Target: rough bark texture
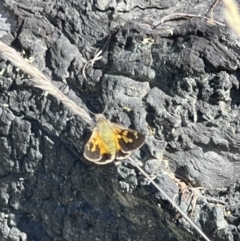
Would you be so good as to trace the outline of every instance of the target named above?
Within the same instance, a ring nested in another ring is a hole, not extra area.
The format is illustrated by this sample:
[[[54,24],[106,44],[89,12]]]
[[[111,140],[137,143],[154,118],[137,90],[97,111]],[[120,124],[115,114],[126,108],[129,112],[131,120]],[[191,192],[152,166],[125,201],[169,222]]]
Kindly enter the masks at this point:
[[[132,157],[137,158],[149,175],[156,175],[155,181],[173,198],[179,189],[170,172],[194,187],[207,188],[203,196],[188,198],[188,193],[184,193],[180,207],[189,212],[189,205],[197,200],[191,218],[212,240],[221,241],[240,240],[239,211],[240,140],[239,121],[240,112],[239,73],[239,40],[225,24],[222,12],[223,5],[221,1],[213,8],[215,1],[145,0],[60,0],[56,1],[28,0],[2,0],[0,4],[0,38],[6,43],[21,52],[25,58],[34,57],[33,64],[46,74],[66,95],[77,103],[82,103],[94,112],[102,112],[105,106],[108,119],[139,130],[146,135],[146,143],[140,150],[133,153]],[[52,240],[65,241],[95,240],[114,241],[136,240],[140,241],[157,240],[162,241],[199,240],[198,236],[184,219],[180,217],[156,189],[151,186],[127,160],[116,167],[112,165],[100,166],[92,165],[83,158],[82,151],[90,133],[85,123],[78,117],[74,116],[56,99],[29,85],[29,77],[1,58],[0,66],[0,241],[48,241]],[[86,80],[82,74],[83,65],[94,56],[95,51],[106,43],[109,35],[111,38],[102,59],[86,69]],[[211,197],[226,203],[220,204]]]

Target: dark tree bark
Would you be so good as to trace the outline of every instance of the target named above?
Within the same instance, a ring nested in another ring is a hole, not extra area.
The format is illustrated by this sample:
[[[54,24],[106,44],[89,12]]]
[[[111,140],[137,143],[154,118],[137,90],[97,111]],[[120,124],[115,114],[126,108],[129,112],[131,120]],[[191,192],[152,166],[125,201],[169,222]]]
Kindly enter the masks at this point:
[[[5,0],[0,2],[0,39],[19,52],[53,81],[54,85],[75,102],[85,106],[95,113],[101,113],[106,106],[105,116],[110,120],[138,130],[147,136],[143,147],[132,155],[149,175],[155,176],[154,181],[176,201],[181,201],[180,206],[203,231],[213,240],[231,241],[240,239],[239,218],[240,133],[239,128],[239,38],[227,27],[222,13],[223,5],[221,1],[181,1],[177,0],[159,1],[131,0],[59,1]],[[87,124],[68,110],[59,100],[32,86],[30,77],[0,56],[0,241],[31,240],[37,241],[132,240],[169,240],[201,240],[200,236],[174,209],[154,187],[126,160],[117,167],[113,164],[98,167],[84,159],[82,152],[90,134]],[[92,59],[97,48],[103,51],[103,58],[87,66],[84,79],[82,70],[87,60]],[[182,198],[178,198],[179,186],[182,191]],[[185,192],[183,182],[187,185],[189,191]],[[203,193],[201,187],[206,189]]]

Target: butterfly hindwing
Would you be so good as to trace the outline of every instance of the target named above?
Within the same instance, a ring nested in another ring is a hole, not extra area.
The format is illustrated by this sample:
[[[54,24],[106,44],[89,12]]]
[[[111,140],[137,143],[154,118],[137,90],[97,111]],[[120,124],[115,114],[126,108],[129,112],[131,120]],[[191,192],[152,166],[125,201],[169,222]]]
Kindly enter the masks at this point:
[[[139,132],[138,131],[126,128],[118,124],[112,123],[113,127],[113,129],[118,138],[119,144],[123,153],[129,153],[134,150],[139,148],[143,145],[145,140],[145,136]],[[124,159],[123,157],[122,159]]]
[[[93,132],[88,142],[86,143],[84,151],[84,157],[90,161],[97,163],[95,164],[103,165],[111,162],[114,161],[115,157],[116,156],[110,155],[112,154],[105,153],[104,148],[101,144],[101,140],[98,133],[96,128],[94,128]]]
[[[104,154],[102,154],[102,158],[97,162],[97,164],[102,165],[103,165],[113,162],[115,158],[116,157],[110,154],[106,153]]]

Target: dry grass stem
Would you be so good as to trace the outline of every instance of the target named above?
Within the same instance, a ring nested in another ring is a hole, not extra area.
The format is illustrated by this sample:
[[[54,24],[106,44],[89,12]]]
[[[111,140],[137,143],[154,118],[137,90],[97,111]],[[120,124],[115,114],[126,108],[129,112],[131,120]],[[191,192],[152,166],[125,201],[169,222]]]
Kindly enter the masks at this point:
[[[226,21],[232,30],[240,37],[240,18],[238,10],[238,6],[234,0],[223,0],[223,2],[225,6],[224,13],[226,20]]]
[[[190,218],[176,205],[171,199],[156,183],[139,165],[130,157],[129,158],[130,162],[131,160],[132,165],[134,165],[148,180],[153,185],[172,205],[192,226],[206,241],[210,241],[207,236],[203,233]]]
[[[50,80],[39,70],[35,67],[26,62],[21,55],[12,48],[7,45],[1,41],[0,42],[0,51],[5,58],[12,62],[13,66],[14,65],[33,77],[32,81],[34,86],[43,90],[47,92],[58,99],[59,100],[75,114],[80,116],[84,121],[90,125],[93,123],[93,122],[90,116],[84,109],[79,107],[75,102],[71,100],[61,92],[58,88],[54,86]]]

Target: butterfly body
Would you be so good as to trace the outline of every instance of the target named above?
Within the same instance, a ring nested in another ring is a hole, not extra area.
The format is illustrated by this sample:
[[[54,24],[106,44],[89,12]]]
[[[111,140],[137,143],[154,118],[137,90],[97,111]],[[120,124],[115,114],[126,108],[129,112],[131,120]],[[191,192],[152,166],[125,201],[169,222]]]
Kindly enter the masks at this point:
[[[101,113],[96,116],[96,126],[93,130],[93,132],[89,140],[86,145],[84,150],[84,154],[85,158],[98,164],[106,164],[111,162],[115,159],[121,160],[129,156],[133,150],[140,148],[143,144],[145,139],[144,135],[143,135],[137,131],[126,128],[118,124],[112,123],[105,118]]]
[[[120,149],[116,139],[116,137],[111,133],[113,133],[113,129],[112,129],[110,124],[109,124],[108,120],[104,119],[102,119],[97,122],[97,131],[101,141],[100,141],[102,149],[101,154],[110,153],[108,154],[114,155],[116,150]]]

